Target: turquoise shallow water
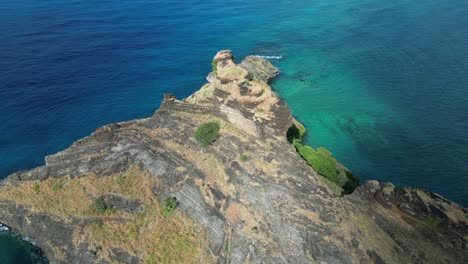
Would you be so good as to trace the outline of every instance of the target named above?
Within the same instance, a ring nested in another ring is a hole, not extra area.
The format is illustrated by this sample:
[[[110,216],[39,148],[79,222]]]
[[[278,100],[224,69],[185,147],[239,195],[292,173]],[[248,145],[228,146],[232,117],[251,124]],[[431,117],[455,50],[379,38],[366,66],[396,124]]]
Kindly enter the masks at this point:
[[[354,1],[328,1],[325,5],[318,4],[310,11],[321,18],[311,22],[307,10],[291,19],[290,23],[300,28],[309,27],[309,30],[301,30],[300,41],[296,42],[291,54],[285,53],[285,59],[278,63],[284,74],[274,85],[293,109],[298,118],[306,124],[310,132],[308,142],[315,146],[326,146],[357,175],[364,179],[372,178],[395,183],[400,186],[419,186],[441,193],[465,205],[467,196],[464,180],[468,173],[467,167],[468,153],[466,149],[468,125],[465,119],[468,115],[466,73],[468,62],[468,35],[467,20],[468,4],[455,1],[434,1],[428,2],[400,1],[389,3],[377,1],[361,1],[358,7]],[[284,35],[291,32],[285,27]],[[282,25],[275,32],[280,33]]]
[[[164,92],[170,92],[182,99],[201,87],[210,68],[210,58],[220,49],[232,49],[238,59],[250,54],[283,56],[281,60],[273,60],[283,73],[272,85],[291,107],[295,116],[309,128],[307,143],[317,147],[325,146],[360,178],[390,181],[400,186],[420,186],[439,193],[466,206],[468,202],[468,121],[468,78],[468,2],[463,0],[397,1],[370,0],[266,1],[197,1],[193,0],[179,1],[157,0],[113,1],[57,0],[43,1],[20,0],[0,2],[0,21],[2,28],[0,39],[0,149],[0,179],[15,171],[42,165],[44,156],[65,148],[74,141],[89,134],[97,127],[108,123],[149,116],[158,107]],[[0,247],[10,243],[0,239]]]

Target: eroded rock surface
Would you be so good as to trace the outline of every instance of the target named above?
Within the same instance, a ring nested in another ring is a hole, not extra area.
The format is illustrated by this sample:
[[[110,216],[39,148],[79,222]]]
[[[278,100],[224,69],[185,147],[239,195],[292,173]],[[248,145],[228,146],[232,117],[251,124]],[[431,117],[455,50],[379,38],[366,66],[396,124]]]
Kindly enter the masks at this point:
[[[292,124],[291,110],[271,89],[266,82],[280,72],[264,59],[249,57],[240,65],[235,64],[231,51],[222,51],[216,55],[216,74],[211,74],[208,83],[191,96],[181,101],[168,94],[153,117],[105,126],[59,153],[46,157],[46,166],[12,174],[2,183],[5,188],[21,187],[24,182],[66,177],[74,179],[96,174],[98,178],[123,173],[134,165],[159,182],[151,187],[152,195],[162,202],[173,196],[179,203],[177,208],[203,228],[203,240],[208,242],[204,250],[213,256],[213,261],[219,263],[467,263],[468,210],[438,195],[419,189],[399,189],[390,184],[371,181],[359,187],[353,194],[337,198],[323,180],[297,153],[286,138],[286,131]],[[53,263],[108,263],[113,260],[129,263],[140,263],[149,261],[141,257],[138,246],[128,251],[116,246],[106,252],[100,245],[76,238],[77,227],[95,223],[96,219],[83,216],[65,217],[40,210],[29,204],[21,204],[3,197],[0,203],[0,221],[34,239]],[[220,138],[204,150],[194,139],[195,129],[206,121],[217,121],[221,125]],[[114,206],[138,215],[145,205],[129,197],[105,196]],[[109,221],[103,216],[100,221]],[[144,227],[136,232],[145,232]],[[194,263],[201,261],[193,258]]]
[[[111,209],[118,210],[129,213],[135,213],[142,212],[144,209],[142,205],[143,203],[141,200],[137,199],[127,199],[115,194],[106,194],[103,196],[104,200],[107,207]]]

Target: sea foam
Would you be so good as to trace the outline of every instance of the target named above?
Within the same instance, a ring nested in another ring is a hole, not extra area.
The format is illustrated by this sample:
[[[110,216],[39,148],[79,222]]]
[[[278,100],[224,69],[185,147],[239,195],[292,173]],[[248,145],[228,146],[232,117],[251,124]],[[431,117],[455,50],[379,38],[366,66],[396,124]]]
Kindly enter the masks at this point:
[[[282,59],[282,56],[281,55],[277,56],[271,55],[273,56],[265,55],[255,55],[255,57],[269,59]]]

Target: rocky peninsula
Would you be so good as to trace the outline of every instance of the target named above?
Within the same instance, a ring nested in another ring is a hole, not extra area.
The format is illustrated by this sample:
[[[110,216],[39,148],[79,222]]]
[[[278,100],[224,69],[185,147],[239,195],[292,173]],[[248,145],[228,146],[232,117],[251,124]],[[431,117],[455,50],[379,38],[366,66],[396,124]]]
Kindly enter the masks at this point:
[[[370,181],[357,187],[357,179],[327,151],[303,146],[301,141],[306,129],[292,117],[291,111],[267,83],[280,72],[270,62],[262,58],[249,56],[236,65],[231,51],[220,51],[212,60],[213,71],[207,77],[208,83],[188,98],[180,100],[168,94],[152,117],[104,126],[60,152],[46,157],[44,166],[11,174],[0,184],[0,222],[33,239],[52,263],[468,263],[468,210],[438,195],[421,189],[397,188],[393,184]]]

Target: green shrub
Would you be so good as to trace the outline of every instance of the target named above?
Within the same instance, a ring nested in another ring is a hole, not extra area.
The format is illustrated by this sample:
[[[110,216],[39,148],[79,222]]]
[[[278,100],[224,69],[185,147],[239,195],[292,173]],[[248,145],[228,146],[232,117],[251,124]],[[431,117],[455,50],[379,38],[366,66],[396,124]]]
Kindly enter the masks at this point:
[[[338,182],[337,174],[336,169],[337,164],[335,159],[331,157],[331,153],[327,151],[327,150],[323,148],[319,148],[315,150],[309,146],[300,146],[298,149],[299,154],[320,174],[326,177],[334,182]]]
[[[305,128],[300,124],[295,121],[291,128],[289,128],[286,135],[289,142],[291,142],[303,159],[318,173],[337,185],[342,188],[344,193],[352,193],[359,184],[359,179],[355,177],[352,173],[335,159],[327,149],[321,148],[314,149],[311,147],[306,145],[302,145],[302,140],[306,132]]]
[[[178,205],[177,199],[174,197],[169,197],[164,201],[163,208],[163,215],[167,217],[172,215],[177,207]]]
[[[214,74],[216,77],[217,73],[217,67],[218,61],[217,59],[213,59],[211,63],[213,75]]]
[[[247,160],[247,156],[245,155],[241,155],[239,159],[240,159],[241,162],[246,162]]]
[[[102,214],[105,213],[108,208],[108,207],[105,201],[104,196],[99,196],[101,197],[96,198],[93,202],[92,206],[97,212]]]
[[[216,122],[210,122],[202,124],[198,127],[195,133],[195,139],[203,146],[201,147],[206,147],[210,144],[214,142],[219,136],[220,125]]]
[[[140,228],[138,227],[140,226],[131,226],[127,233],[127,237],[131,239],[133,239],[137,237],[139,233]]]
[[[34,190],[36,194],[39,193],[40,189],[40,187],[38,183],[35,183],[34,188]]]
[[[62,178],[58,178],[60,179],[56,179],[53,184],[51,188],[53,192],[54,191],[55,192],[60,190],[63,189],[66,183],[66,179]]]
[[[426,218],[425,221],[426,223],[430,225],[434,225],[434,226],[439,224],[441,221],[438,219],[432,216],[430,216]]]
[[[123,173],[121,174],[115,179],[115,183],[119,185],[124,185],[122,184],[126,181],[125,180],[128,176],[128,174],[127,173]]]

